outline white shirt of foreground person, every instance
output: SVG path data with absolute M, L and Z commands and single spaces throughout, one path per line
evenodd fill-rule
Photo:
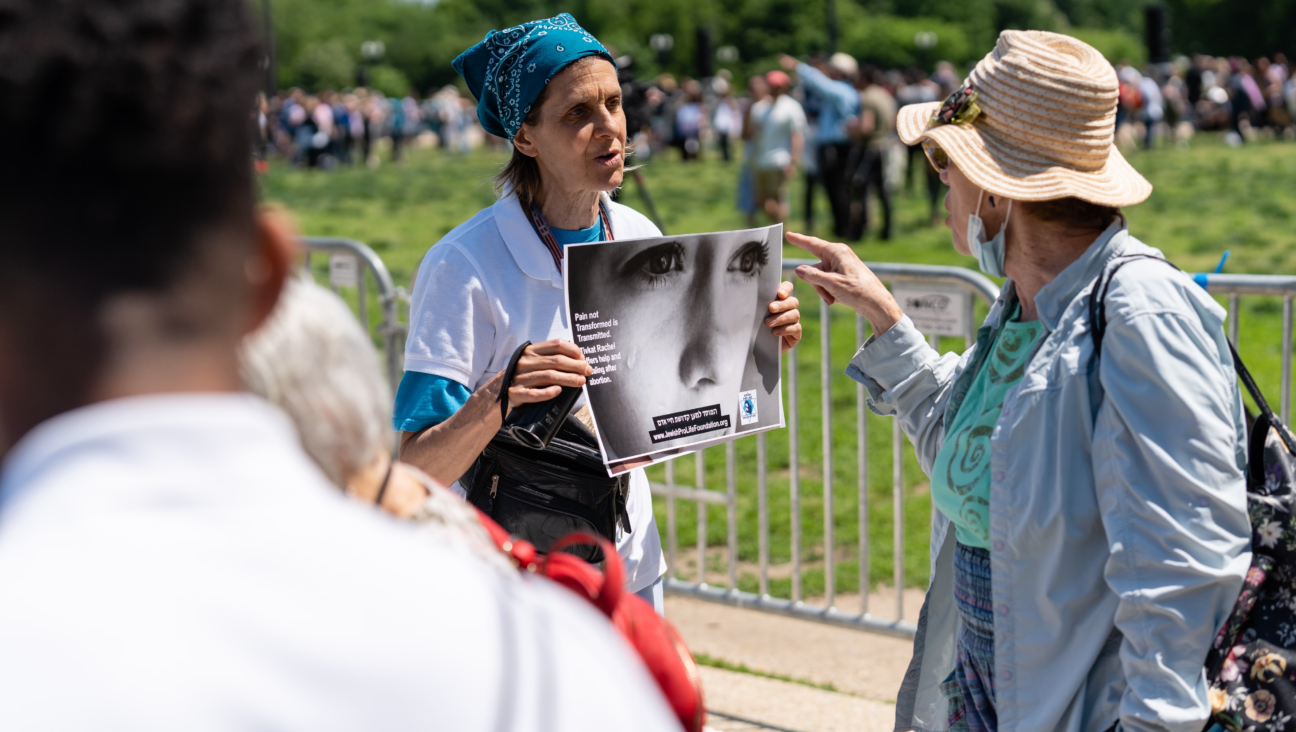
M 514 351 L 521 343 L 573 338 L 565 306 L 562 275 L 524 213 L 515 195 L 507 194 L 452 231 L 430 249 L 419 269 L 411 299 L 410 330 L 405 353 L 405 369 L 452 379 L 474 391 L 507 366 Z M 652 585 L 667 569 L 652 509 L 650 489 L 643 469 L 631 471 L 627 508 L 633 532 L 618 532 L 617 548 L 626 568 L 626 588 L 634 593 Z M 643 215 L 604 196 L 614 237 L 619 240 L 662 236 L 660 231 Z M 463 495 L 464 489 L 457 484 L 453 487 Z M 583 394 L 578 404 L 586 403 Z
M 8 457 L 0 481 L 0 730 L 422 730 L 679 730 L 660 693 L 628 646 L 588 604 L 537 578 L 505 574 L 344 498 L 306 458 L 287 419 L 258 398 L 241 395 L 181 395 L 132 398 L 85 407 L 49 420 L 25 437 Z

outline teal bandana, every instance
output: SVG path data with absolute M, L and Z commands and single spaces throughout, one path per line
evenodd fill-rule
M 578 24 L 572 15 L 564 13 L 549 19 L 532 21 L 500 31 L 489 31 L 483 41 L 466 50 L 454 60 L 453 67 L 465 80 L 471 93 L 478 99 L 478 115 L 483 128 L 491 134 L 511 140 L 527 117 L 535 101 L 549 81 L 564 68 L 580 58 L 597 55 L 614 63 L 610 54 L 602 44 Z

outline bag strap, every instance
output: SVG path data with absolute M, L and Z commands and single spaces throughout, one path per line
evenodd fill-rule
M 547 575 L 549 562 L 564 549 L 572 546 L 585 544 L 598 546 L 603 551 L 605 572 L 602 586 L 591 599 L 605 614 L 611 617 L 624 593 L 624 567 L 615 546 L 608 539 L 583 531 L 569 534 L 561 538 L 551 546 L 544 561 L 542 572 Z
M 1269 426 L 1273 427 L 1281 440 L 1292 454 L 1296 455 L 1296 441 L 1291 434 L 1288 428 L 1273 411 L 1247 368 L 1242 361 L 1233 344 L 1229 341 L 1229 346 L 1237 375 L 1255 402 L 1261 413 L 1267 420 Z
M 1105 334 L 1106 324 L 1106 317 L 1105 300 L 1115 275 L 1123 266 L 1139 259 L 1148 259 L 1162 262 L 1180 271 L 1178 267 L 1161 257 L 1144 254 L 1136 254 L 1118 257 L 1115 265 L 1104 270 L 1097 280 L 1091 293 L 1088 305 L 1090 325 L 1094 343 L 1094 360 L 1101 356 L 1102 341 Z
M 1148 259 L 1162 262 L 1181 272 L 1178 267 L 1161 257 L 1143 254 L 1137 254 L 1118 258 L 1117 264 L 1105 270 L 1096 282 L 1091 294 L 1088 306 L 1091 330 L 1094 341 L 1094 360 L 1100 357 L 1103 338 L 1107 323 L 1106 319 L 1105 300 L 1115 274 L 1126 264 L 1139 259 Z M 1289 451 L 1296 455 L 1296 440 L 1290 433 L 1287 427 L 1273 411 L 1247 368 L 1241 359 L 1233 343 L 1227 340 L 1236 374 L 1262 413 L 1276 430 Z
M 498 400 L 500 404 L 501 418 L 502 423 L 507 419 L 508 407 L 509 403 L 507 397 L 508 391 L 515 377 L 518 364 L 526 348 L 532 345 L 531 341 L 525 341 L 513 353 L 505 370 L 503 381 L 501 385 Z

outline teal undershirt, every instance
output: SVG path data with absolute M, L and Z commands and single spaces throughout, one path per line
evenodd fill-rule
M 466 386 L 452 379 L 421 372 L 405 371 L 397 390 L 393 412 L 393 428 L 399 431 L 418 432 L 443 422 L 464 406 L 472 392 Z M 580 230 L 551 229 L 555 239 L 562 247 L 571 244 L 599 242 L 605 239 L 601 216 L 592 227 Z
M 1004 323 L 991 346 L 990 354 L 982 362 L 979 372 L 947 430 L 932 471 L 931 493 L 937 509 L 954 523 L 957 541 L 968 546 L 989 549 L 989 502 L 991 482 L 990 465 L 991 461 L 990 438 L 1001 414 L 1006 393 L 1021 380 L 1035 344 L 1044 331 L 1041 321 L 1019 322 L 1020 310 Z

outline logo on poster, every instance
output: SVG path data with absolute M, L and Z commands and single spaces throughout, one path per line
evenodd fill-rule
M 758 415 L 756 397 L 756 390 L 741 392 L 739 396 L 740 425 L 746 425 L 752 424 L 758 421 Z

